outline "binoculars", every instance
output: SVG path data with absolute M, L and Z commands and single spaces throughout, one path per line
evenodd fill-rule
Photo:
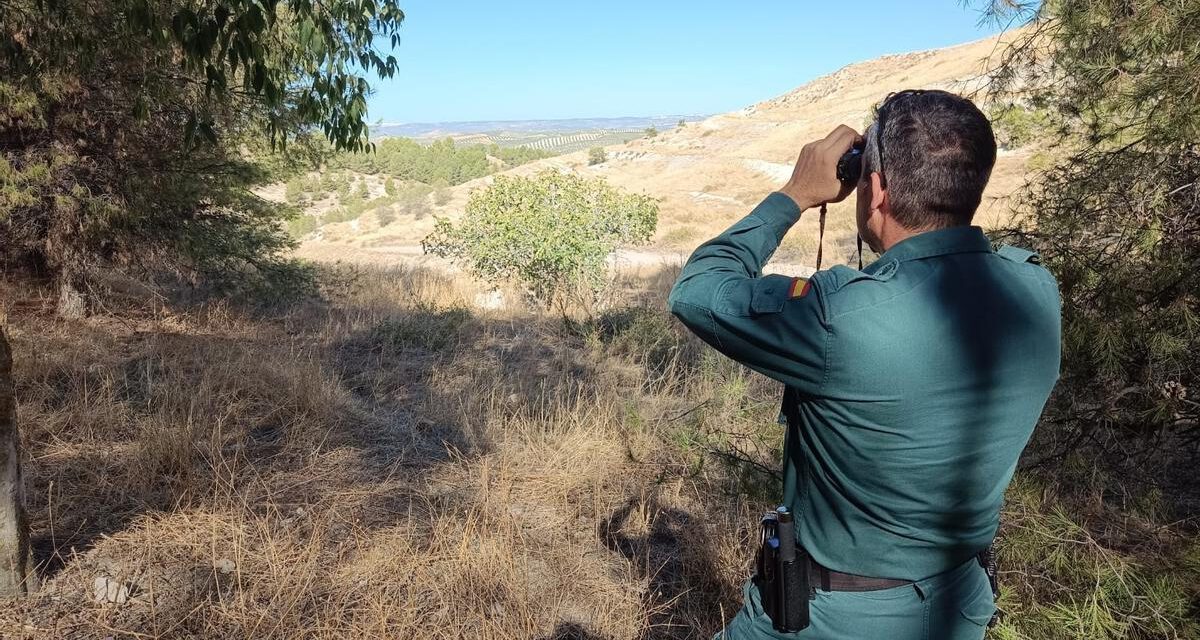
M 856 184 L 862 175 L 863 165 L 863 159 L 862 155 L 865 147 L 865 143 L 859 141 L 839 159 L 836 169 L 836 175 L 839 181 L 846 185 Z

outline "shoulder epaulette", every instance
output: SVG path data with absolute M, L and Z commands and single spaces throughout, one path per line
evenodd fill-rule
M 1030 250 L 1018 247 L 1007 245 L 1001 245 L 996 252 L 999 256 L 1012 261 L 1022 263 L 1026 262 L 1036 264 L 1041 264 L 1041 259 L 1039 254 Z
M 867 268 L 870 272 L 860 271 L 844 265 L 836 265 L 830 269 L 821 271 L 814 274 L 814 279 L 818 280 L 822 286 L 822 290 L 828 293 L 833 293 L 853 282 L 865 280 L 880 281 L 890 280 L 896 273 L 899 263 L 893 260 L 878 267 L 872 266 Z

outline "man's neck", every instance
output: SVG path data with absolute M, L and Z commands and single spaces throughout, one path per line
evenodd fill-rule
M 931 231 L 950 227 L 930 227 L 915 229 L 911 229 L 897 223 L 893 220 L 887 219 L 879 235 L 882 250 L 879 253 L 885 252 L 897 244 L 911 237 Z
M 878 235 L 881 246 L 879 252 L 881 254 L 900 242 L 913 236 L 924 232 L 926 229 L 912 229 L 905 227 L 889 217 L 885 217 L 882 227 Z

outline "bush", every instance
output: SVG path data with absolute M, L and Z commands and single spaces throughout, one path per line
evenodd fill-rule
M 388 348 L 400 350 L 419 349 L 431 352 L 441 351 L 453 345 L 462 337 L 464 327 L 472 318 L 470 311 L 460 306 L 454 306 L 443 308 L 427 303 L 417 305 L 412 312 L 385 320 L 372 329 L 367 343 L 379 348 Z
M 445 185 L 440 187 L 437 187 L 433 193 L 433 203 L 438 206 L 443 206 L 449 203 L 451 199 L 451 194 L 449 189 Z
M 682 371 L 692 364 L 691 360 L 695 358 L 695 343 L 689 342 L 687 336 L 680 333 L 678 325 L 661 307 L 629 306 L 605 310 L 591 326 L 600 342 L 608 346 L 611 352 L 624 356 L 643 366 L 656 378 L 660 378 L 673 366 Z
M 644 135 L 649 138 L 653 138 L 658 135 L 658 131 L 655 127 L 651 126 L 644 130 Z
M 591 166 L 601 164 L 607 161 L 607 155 L 606 150 L 602 147 L 593 147 L 589 150 L 588 165 Z
M 300 239 L 316 230 L 318 226 L 318 221 L 316 217 L 311 215 L 299 215 L 292 218 L 287 221 L 287 228 L 289 236 L 295 239 Z
M 1147 538 L 1146 531 L 1161 531 L 1171 526 L 1157 518 L 1129 511 L 1120 515 L 1094 512 L 1102 502 L 1103 486 L 1089 487 L 1085 496 L 1062 495 L 1059 486 L 1018 474 L 1008 491 L 997 543 L 1001 590 L 1000 609 L 1005 613 L 994 633 L 997 638 L 1048 638 L 1072 640 L 1163 638 L 1195 638 L 1200 631 L 1193 609 L 1194 586 L 1200 578 L 1200 566 L 1192 557 L 1200 548 L 1193 544 L 1167 544 Z M 1090 462 L 1080 466 L 1092 469 Z
M 304 189 L 303 182 L 298 176 L 288 181 L 285 188 L 285 198 L 288 203 L 292 204 L 296 204 L 300 202 L 304 195 Z
M 1019 148 L 1048 137 L 1054 133 L 1050 115 L 1045 109 L 1034 108 L 1014 103 L 1009 103 L 993 107 L 990 111 L 989 116 L 998 144 L 1007 149 Z
M 331 193 L 336 193 L 340 190 L 348 187 L 348 179 L 344 171 L 327 169 L 320 174 L 319 183 L 319 189 L 324 192 Z
M 644 195 L 623 194 L 600 179 L 586 179 L 574 174 L 544 171 L 531 178 L 499 176 L 489 188 L 472 193 L 463 219 L 457 226 L 445 219 L 438 219 L 434 232 L 422 242 L 425 252 L 463 263 L 476 277 L 490 282 L 511 281 L 522 285 L 530 298 L 545 305 L 562 304 L 574 293 L 582 293 L 593 299 L 604 287 L 606 258 L 619 243 L 643 244 L 649 241 L 657 223 L 658 203 Z
M 375 212 L 376 218 L 379 226 L 382 227 L 389 225 L 396 220 L 396 212 L 392 206 L 383 206 L 376 209 Z
M 664 246 L 673 247 L 680 247 L 692 245 L 699 236 L 699 230 L 692 226 L 684 225 L 670 230 L 662 235 L 659 242 Z M 790 237 L 798 234 L 789 234 Z

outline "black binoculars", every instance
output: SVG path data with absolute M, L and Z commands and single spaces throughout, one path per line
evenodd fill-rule
M 863 167 L 863 154 L 865 146 L 864 142 L 858 142 L 840 158 L 837 164 L 836 171 L 836 175 L 839 181 L 846 185 L 856 184 L 862 175 Z

